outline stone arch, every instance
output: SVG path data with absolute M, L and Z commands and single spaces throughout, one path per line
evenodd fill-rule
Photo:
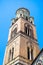
M 31 37 L 33 37 L 33 30 L 32 26 L 27 23 L 25 23 L 24 26 L 24 30 L 25 34 L 26 34 Z

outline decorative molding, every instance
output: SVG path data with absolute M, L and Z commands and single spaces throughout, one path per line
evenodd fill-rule
M 27 21 L 25 22 L 29 22 L 29 24 L 33 25 L 31 26 L 37 26 L 35 25 L 25 19 L 25 20 Z M 18 20 L 21 18 L 23 18 L 24 19 L 23 17 L 19 17 L 14 23 L 14 25 L 17 21 Z M 13 25 L 10 26 L 10 27 L 11 28 Z
M 27 58 L 24 57 L 19 55 L 12 60 L 7 63 L 4 65 L 10 64 L 10 62 L 12 62 L 11 64 L 16 63 L 18 62 L 18 60 L 24 63 L 29 64 L 29 62 L 27 62 L 20 59 L 17 59 L 16 61 L 13 61 L 14 60 L 19 57 L 20 58 L 28 60 Z M 30 61 L 31 61 L 31 60 Z M 12 61 L 13 61 L 13 62 Z
M 9 45 L 9 43 L 10 43 L 19 36 L 23 36 L 24 38 L 28 38 L 32 40 L 34 42 L 38 44 L 38 42 L 35 38 L 31 37 L 26 34 L 24 33 L 26 32 L 18 31 L 20 32 L 16 33 L 15 37 L 13 37 L 13 38 L 9 40 L 7 45 Z

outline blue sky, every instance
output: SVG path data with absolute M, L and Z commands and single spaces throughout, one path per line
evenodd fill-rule
M 5 51 L 6 46 L 8 37 L 9 29 L 9 28 L 11 24 L 11 19 L 16 17 L 15 14 L 16 10 L 21 7 L 23 7 L 29 9 L 30 13 L 30 15 L 34 17 L 34 22 L 36 26 L 36 29 L 38 41 L 40 48 L 40 50 L 43 46 L 43 0 L 0 0 L 0 65 L 2 65 Z

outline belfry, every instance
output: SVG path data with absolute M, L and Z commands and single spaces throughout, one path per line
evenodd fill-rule
M 28 9 L 24 8 L 19 8 L 16 12 L 16 17 L 12 19 L 12 22 L 9 30 L 8 41 L 5 52 L 3 65 L 31 65 L 31 64 L 38 54 L 40 50 L 39 49 L 37 38 L 36 33 L 36 29 L 34 23 L 34 17 L 30 16 L 30 13 Z

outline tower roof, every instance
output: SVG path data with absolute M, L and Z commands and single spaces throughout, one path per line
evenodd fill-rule
M 21 17 L 26 18 L 27 17 L 28 19 L 30 15 L 30 11 L 27 9 L 23 7 L 16 10 L 16 16 L 17 18 Z
M 18 9 L 17 8 L 16 13 L 21 10 L 26 11 L 29 13 L 30 16 L 30 11 L 26 8 L 23 7 Z

